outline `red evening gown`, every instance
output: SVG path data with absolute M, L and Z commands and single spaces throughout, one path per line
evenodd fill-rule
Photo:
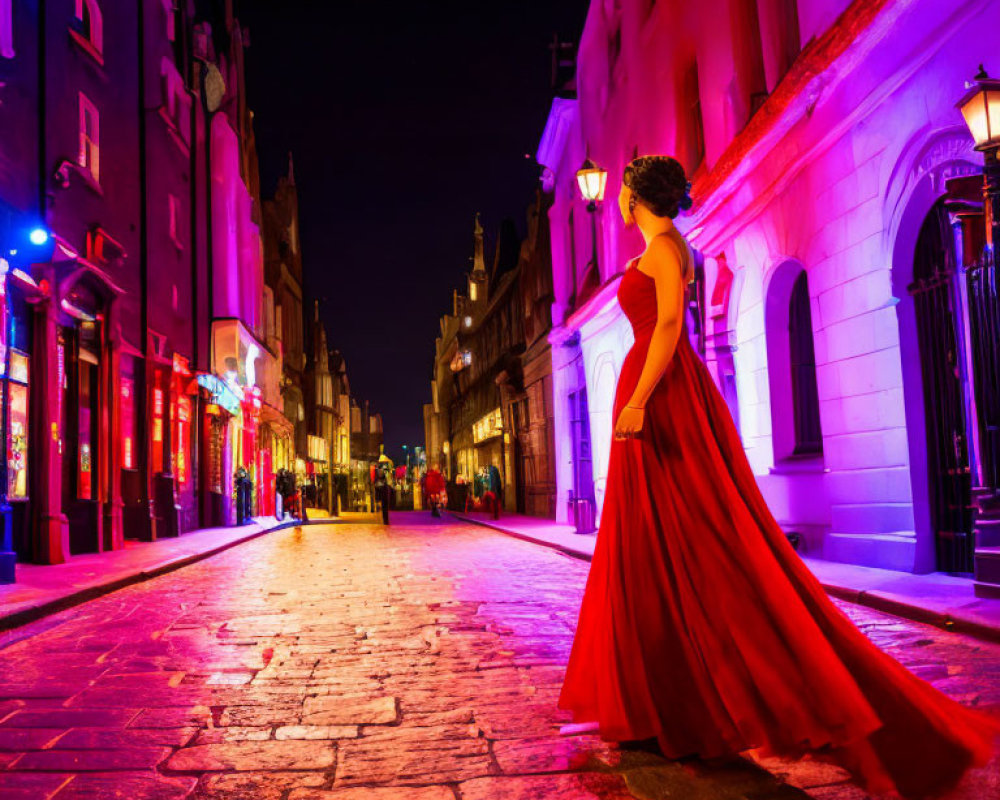
M 794 551 L 764 503 L 728 408 L 683 331 L 673 359 L 647 403 L 642 437 L 612 442 L 604 507 L 594 555 L 560 701 L 577 722 L 597 723 L 604 739 L 622 741 L 657 738 L 666 757 L 723 757 L 751 750 L 794 757 L 808 754 L 844 766 L 868 791 L 915 797 L 937 796 L 954 786 L 967 768 L 990 760 L 998 730 L 997 721 L 947 698 L 873 645 L 833 603 Z M 630 266 L 621 282 L 617 298 L 635 333 L 635 343 L 623 363 L 614 405 L 614 419 L 630 398 L 641 372 L 657 314 L 653 278 Z

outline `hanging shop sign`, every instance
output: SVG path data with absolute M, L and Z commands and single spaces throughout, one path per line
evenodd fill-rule
M 214 375 L 208 374 L 201 374 L 197 376 L 197 384 L 211 393 L 211 402 L 235 416 L 239 414 L 241 409 L 241 400 L 224 381 Z
M 502 421 L 501 410 L 498 408 L 479 419 L 473 426 L 473 441 L 477 444 L 488 439 L 501 435 L 502 431 Z

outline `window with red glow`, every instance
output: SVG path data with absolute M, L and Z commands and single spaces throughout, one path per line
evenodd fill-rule
M 189 480 L 189 467 L 188 454 L 190 450 L 190 433 L 191 401 L 187 396 L 182 396 L 177 399 L 175 416 L 176 422 L 175 469 L 178 483 L 185 486 Z
M 163 410 L 164 412 L 163 392 L 159 385 L 160 377 L 156 374 L 153 392 L 152 446 L 152 469 L 154 473 L 163 473 L 163 459 L 164 427 Z
M 100 136 L 99 132 L 100 122 L 99 112 L 94 104 L 81 92 L 79 96 L 79 142 L 78 165 L 89 174 L 95 183 L 100 183 Z
M 134 399 L 134 381 L 130 378 L 122 378 L 120 392 L 121 406 L 122 452 L 122 465 L 124 469 L 135 469 L 135 422 Z
M 89 41 L 98 53 L 103 53 L 103 17 L 99 6 L 96 0 L 76 0 L 75 7 L 75 18 L 81 29 L 80 33 Z
M 86 500 L 93 499 L 93 488 L 92 477 L 93 471 L 92 434 L 92 422 L 91 403 L 92 399 L 91 382 L 91 365 L 81 360 L 79 364 L 79 383 L 78 446 L 78 469 L 77 498 Z

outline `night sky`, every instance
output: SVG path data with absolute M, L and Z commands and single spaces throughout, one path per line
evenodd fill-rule
M 311 326 L 313 299 L 319 297 L 331 345 L 345 354 L 353 393 L 384 415 L 387 452 L 397 456 L 403 444 L 423 444 L 422 404 L 429 401 L 434 342 L 441 314 L 450 310 L 452 288 L 460 288 L 470 264 L 474 213 L 480 211 L 488 237 L 487 260 L 501 220 L 511 216 L 524 236 L 525 214 L 540 172 L 534 157 L 550 104 L 550 42 L 555 33 L 576 42 L 583 27 L 588 0 L 506 0 L 502 2 L 399 2 L 287 0 L 242 0 L 238 12 L 251 33 L 247 61 L 249 102 L 253 108 L 264 196 L 270 196 L 292 150 L 300 199 L 301 232 L 306 286 L 306 327 Z

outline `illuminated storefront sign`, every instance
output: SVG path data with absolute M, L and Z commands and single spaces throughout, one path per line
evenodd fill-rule
M 211 393 L 211 402 L 235 416 L 240 414 L 241 400 L 224 381 L 214 375 L 202 374 L 197 377 L 197 384 Z
M 475 444 L 491 438 L 501 435 L 502 431 L 502 421 L 501 410 L 498 408 L 479 419 L 473 426 L 473 440 Z

